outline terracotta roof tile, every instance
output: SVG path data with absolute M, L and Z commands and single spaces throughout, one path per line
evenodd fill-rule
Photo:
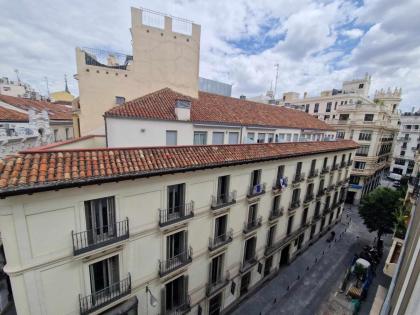
M 10 156 L 0 160 L 0 197 L 27 193 L 39 191 L 94 184 L 104 182 L 171 173 L 189 170 L 193 170 L 285 158 L 296 156 L 352 149 L 356 149 L 358 145 L 354 141 L 348 140 L 339 141 L 251 144 L 161 147 L 120 148 L 74 150 L 60 151 L 26 151 L 14 156 Z
M 56 104 L 45 101 L 41 101 L 22 98 L 15 97 L 11 96 L 3 95 L 0 94 L 0 101 L 16 107 L 22 109 L 26 111 L 30 109 L 34 109 L 36 111 L 40 111 L 45 110 L 48 112 L 50 120 L 72 120 L 72 110 L 71 106 L 64 105 L 60 104 Z
M 29 120 L 28 115 L 24 113 L 19 112 L 11 109 L 5 108 L 0 106 L 0 121 L 5 122 L 28 122 Z
M 155 92 L 125 103 L 125 104 L 115 107 L 105 113 L 106 117 L 124 117 L 144 119 L 176 120 L 175 111 L 175 106 L 176 100 L 182 99 L 191 101 L 191 121 L 195 122 L 218 123 L 259 126 L 280 127 L 327 130 L 334 130 L 331 126 L 304 112 L 280 106 L 271 105 L 203 92 L 199 92 L 199 98 L 197 99 L 186 96 L 173 91 L 169 87 Z

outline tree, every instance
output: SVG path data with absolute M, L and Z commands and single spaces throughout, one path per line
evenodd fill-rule
M 379 247 L 382 235 L 392 233 L 396 222 L 396 213 L 402 204 L 400 197 L 400 193 L 389 188 L 381 187 L 376 189 L 364 197 L 362 198 L 360 207 L 359 208 L 359 213 L 363 220 L 365 225 L 371 233 L 372 232 L 377 231 L 377 246 Z

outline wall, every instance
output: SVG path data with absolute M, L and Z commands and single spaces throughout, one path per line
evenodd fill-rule
M 125 278 L 130 271 L 133 291 L 139 298 L 139 315 L 147 311 L 145 288 L 147 284 L 154 296 L 160 299 L 159 292 L 168 278 L 158 278 L 158 259 L 164 259 L 165 247 L 165 237 L 171 230 L 162 231 L 158 226 L 158 208 L 165 208 L 167 185 L 186 183 L 186 202 L 193 200 L 195 204 L 194 217 L 178 228 L 189 230 L 189 243 L 193 250 L 193 262 L 187 269 L 189 276 L 189 292 L 193 305 L 200 305 L 206 309 L 205 286 L 208 281 L 209 254 L 207 246 L 213 230 L 215 212 L 209 209 L 212 195 L 216 193 L 218 176 L 231 175 L 230 190 L 237 190 L 237 203 L 228 210 L 228 226 L 234 230 L 234 241 L 226 248 L 224 269 L 229 270 L 236 284 L 235 296 L 231 295 L 229 289 L 224 290 L 224 307 L 236 299 L 238 295 L 240 282 L 238 272 L 242 260 L 245 240 L 242 229 L 247 216 L 249 202 L 246 198 L 251 170 L 262 169 L 262 182 L 267 184 L 267 192 L 260 197 L 258 214 L 263 217 L 262 227 L 256 230 L 257 242 L 257 257 L 263 263 L 263 254 L 269 225 L 267 219 L 273 203 L 271 188 L 279 165 L 285 165 L 285 174 L 289 179 L 289 187 L 281 194 L 281 205 L 287 210 L 292 196 L 291 181 L 298 161 L 304 162 L 302 171 L 308 174 L 311 160 L 317 158 L 317 170 L 321 170 L 323 156 L 328 156 L 331 165 L 334 153 L 291 159 L 170 175 L 77 188 L 7 198 L 0 201 L 0 229 L 8 262 L 5 270 L 10 276 L 17 310 L 19 314 L 79 314 L 78 296 L 90 293 L 88 264 L 116 254 L 120 255 L 120 279 Z M 86 230 L 84 210 L 84 201 L 107 196 L 115 196 L 117 221 L 128 218 L 130 223 L 130 237 L 127 241 L 73 257 L 71 233 Z M 288 216 L 287 212 L 277 222 L 276 241 L 282 239 L 286 232 Z M 295 215 L 293 230 L 299 229 L 303 208 L 298 208 Z M 261 277 L 254 266 L 252 270 L 251 286 L 260 281 Z M 348 171 L 331 173 L 333 181 L 343 180 Z M 301 191 L 301 200 L 305 197 L 307 182 L 299 184 Z M 315 201 L 309 204 L 308 221 L 313 216 Z M 149 306 L 148 314 L 158 314 L 159 307 L 153 308 Z M 291 241 L 291 256 L 296 254 L 296 244 Z M 278 264 L 279 254 L 274 255 L 273 268 Z M 319 177 L 314 179 L 315 193 L 318 189 Z M 309 229 L 305 233 L 305 246 L 308 245 Z M 330 175 L 325 175 L 327 186 Z M 338 153 L 348 155 L 349 150 Z M 322 210 L 325 197 L 321 197 Z

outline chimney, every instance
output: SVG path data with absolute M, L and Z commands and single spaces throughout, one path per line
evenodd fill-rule
M 246 98 L 246 96 L 244 95 L 240 95 L 240 97 L 239 98 L 243 100 L 247 99 Z
M 191 117 L 191 102 L 190 100 L 180 99 L 178 100 L 176 100 L 175 109 L 175 113 L 176 117 L 178 120 L 189 121 Z

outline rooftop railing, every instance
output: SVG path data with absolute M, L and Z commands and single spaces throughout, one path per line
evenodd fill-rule
M 85 61 L 86 65 L 102 67 L 114 69 L 119 69 L 126 70 L 127 66 L 131 64 L 133 60 L 133 56 L 120 53 L 116 52 L 112 52 L 104 50 L 93 48 L 89 48 L 85 47 L 81 49 L 85 54 Z

